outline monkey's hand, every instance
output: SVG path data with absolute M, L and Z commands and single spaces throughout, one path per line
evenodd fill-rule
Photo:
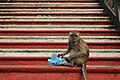
M 64 54 L 58 54 L 58 57 L 62 57 L 63 59 Z

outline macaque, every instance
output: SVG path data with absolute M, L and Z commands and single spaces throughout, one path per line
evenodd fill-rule
M 62 54 L 59 55 L 62 56 L 62 57 L 69 53 L 69 56 L 67 60 L 68 60 L 68 63 L 64 64 L 64 65 L 72 67 L 77 66 L 82 66 L 82 71 L 84 79 L 84 80 L 88 80 L 86 73 L 86 63 L 89 57 L 89 48 L 85 41 L 82 39 L 81 39 L 79 35 L 81 34 L 77 31 L 72 31 L 68 33 L 70 34 L 69 35 L 68 48 L 66 52 Z

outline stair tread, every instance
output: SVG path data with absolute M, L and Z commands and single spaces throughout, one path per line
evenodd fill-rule
M 68 36 L 0 36 L 0 42 L 68 42 Z M 82 38 L 87 42 L 120 42 L 120 36 L 81 36 L 81 38 Z
M 37 65 L 42 66 L 49 65 L 49 62 L 47 60 L 51 58 L 49 57 L 43 57 L 39 56 L 41 57 L 35 56 L 37 57 L 30 56 L 32 57 L 28 56 L 13 56 L 15 57 L 11 56 L 0 56 L 0 65 Z M 120 66 L 120 64 L 118 60 L 120 60 L 120 57 L 90 57 L 87 63 L 87 65 L 90 65 L 97 66 L 95 65 L 100 66 L 114 66 L 112 65 L 116 66 Z
M 0 72 L 30 72 L 28 73 L 33 72 L 47 72 L 51 73 L 60 72 L 61 74 L 61 72 L 76 73 L 80 73 L 80 68 L 79 67 L 75 68 L 65 67 L 60 66 L 62 67 L 57 66 L 59 67 L 55 66 L 56 67 L 47 66 L 38 66 L 34 65 L 36 66 L 32 65 L 0 65 Z M 110 72 L 115 73 L 119 73 L 120 71 L 120 66 L 87 66 L 87 72 L 90 73 L 112 73 Z
M 69 43 L 61 42 L 46 42 L 48 43 L 44 42 L 0 42 L 0 46 L 1 44 L 0 48 L 14 48 L 19 49 L 17 48 L 24 49 L 47 49 L 45 48 L 49 49 L 53 49 L 51 48 L 56 49 L 66 49 L 67 48 L 67 44 Z M 98 48 L 102 49 L 106 49 L 104 48 L 109 49 L 120 49 L 120 42 L 89 42 L 87 43 L 89 47 L 89 48 L 94 49 L 100 49 Z

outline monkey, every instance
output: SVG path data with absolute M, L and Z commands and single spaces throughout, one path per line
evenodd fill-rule
M 72 67 L 76 66 L 80 66 L 80 64 L 82 68 L 82 72 L 84 79 L 84 80 L 88 80 L 86 73 L 86 64 L 88 60 L 89 56 L 89 48 L 85 41 L 81 38 L 80 37 L 80 33 L 77 31 L 72 31 L 68 33 L 70 34 L 69 35 L 68 38 L 69 36 L 68 43 L 68 47 L 66 51 L 62 54 L 59 55 L 62 56 L 62 57 L 69 53 L 69 57 L 67 58 L 68 62 L 69 63 L 64 64 L 64 65 Z

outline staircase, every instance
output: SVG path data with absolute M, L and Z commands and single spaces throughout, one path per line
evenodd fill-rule
M 119 80 L 120 76 L 120 31 L 115 30 L 115 27 L 113 23 L 109 20 L 109 16 L 104 11 L 97 1 L 98 0 L 12 0 L 9 2 L 4 1 L 6 0 L 0 0 L 0 80 L 10 80 L 8 79 L 15 80 L 84 80 L 81 72 L 81 68 L 77 67 L 70 68 L 72 67 L 57 66 L 51 67 L 47 61 L 50 57 L 52 53 L 63 53 L 67 48 L 68 36 L 68 32 L 72 30 L 77 30 L 80 32 L 80 36 L 86 41 L 90 48 L 90 56 L 89 60 L 87 64 L 87 70 L 88 80 Z

